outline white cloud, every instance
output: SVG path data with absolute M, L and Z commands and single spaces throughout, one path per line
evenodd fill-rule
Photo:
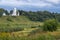
M 59 4 L 60 0 L 45 0 L 48 2 L 54 3 L 55 4 Z
M 52 4 L 44 2 L 44 1 L 40 0 L 36 1 L 38 0 L 2 0 L 1 2 L 0 0 L 0 5 L 11 6 L 22 6 L 26 5 L 31 6 L 43 7 L 48 6 L 52 6 Z M 51 2 L 50 0 L 49 1 L 47 0 L 45 1 Z M 52 0 L 52 2 L 55 2 L 55 1 Z M 58 2 L 57 0 L 56 4 Z

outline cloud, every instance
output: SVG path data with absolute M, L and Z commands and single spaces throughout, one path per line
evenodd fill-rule
M 41 10 L 39 9 L 44 10 L 46 10 L 44 9 L 52 11 L 52 10 L 56 11 L 54 10 L 59 10 L 60 12 L 59 8 L 60 10 L 60 0 L 0 0 L 0 9 L 1 7 L 9 9 L 9 7 L 12 7 L 10 9 L 16 7 L 21 9 L 25 9 L 28 10 L 26 9 L 33 10 Z
M 58 4 L 60 3 L 60 0 L 44 0 L 51 3 Z
M 2 0 L 1 2 L 0 0 L 0 5 L 11 6 L 25 6 L 23 5 L 32 6 L 43 7 L 48 6 L 52 6 L 52 4 L 44 2 L 45 1 L 37 0 L 39 1 L 35 0 Z

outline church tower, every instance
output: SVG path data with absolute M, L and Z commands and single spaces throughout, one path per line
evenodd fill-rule
M 18 16 L 16 15 L 17 11 L 15 7 L 13 10 L 12 16 Z
M 13 10 L 12 16 L 19 16 L 19 13 L 17 9 L 15 7 Z

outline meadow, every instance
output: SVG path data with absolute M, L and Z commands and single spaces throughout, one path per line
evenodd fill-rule
M 32 21 L 30 21 L 28 17 L 24 16 L 2 16 L 0 19 L 0 40 L 60 40 L 60 26 L 59 28 L 60 25 L 58 25 L 58 29 L 55 31 L 51 32 L 47 31 L 47 32 L 42 31 L 42 27 L 41 27 L 44 23 L 45 22 Z

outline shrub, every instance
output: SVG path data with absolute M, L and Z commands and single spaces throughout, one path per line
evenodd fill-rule
M 7 18 L 7 21 L 13 22 L 11 18 Z
M 16 18 L 16 16 L 11 16 L 14 18 Z
M 49 19 L 51 20 L 46 20 L 44 24 L 43 29 L 45 31 L 56 31 L 57 29 L 57 24 L 58 24 L 56 20 L 54 19 Z
M 31 28 L 36 28 L 38 26 L 31 26 Z
M 41 33 L 42 31 L 42 30 L 38 28 L 38 29 L 33 30 L 27 35 L 29 36 L 34 35 L 38 33 Z
M 24 30 L 24 28 L 20 27 L 16 27 L 12 30 L 15 32 Z
M 0 32 L 7 32 L 5 33 L 10 32 L 15 32 L 24 30 L 24 28 L 17 25 L 18 26 L 15 26 L 11 24 L 7 23 L 9 24 L 0 24 Z

